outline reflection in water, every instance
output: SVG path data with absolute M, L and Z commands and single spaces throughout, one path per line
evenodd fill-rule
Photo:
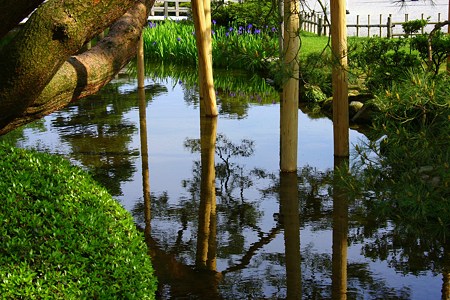
M 301 299 L 301 267 L 300 244 L 300 232 L 298 183 L 297 172 L 293 173 L 280 173 L 280 189 L 279 193 L 280 205 L 280 220 L 283 224 L 284 230 L 286 268 L 286 277 L 287 299 Z
M 200 143 L 201 147 L 201 177 L 200 198 L 199 213 L 197 241 L 196 264 L 197 268 L 206 269 L 212 271 L 216 271 L 216 204 L 215 181 L 215 149 L 217 126 L 217 118 L 201 117 L 200 131 L 201 139 Z
M 143 193 L 144 205 L 144 210 L 145 232 L 146 236 L 149 236 L 151 231 L 151 210 L 150 185 L 149 170 L 148 149 L 147 126 L 146 109 L 146 105 L 145 92 L 144 88 L 138 88 L 139 110 L 140 138 L 141 150 L 142 172 Z
M 334 179 L 333 190 L 333 229 L 332 252 L 332 299 L 344 300 L 347 299 L 347 259 L 348 237 L 348 197 L 345 192 L 338 183 Z M 348 170 L 348 159 L 342 158 L 335 156 L 334 174 L 343 170 Z
M 352 299 L 403 299 L 446 298 L 448 294 L 449 247 L 444 234 L 392 220 L 384 219 L 382 213 L 373 206 L 375 195 L 368 201 L 353 197 L 348 202 L 339 198 L 347 198 L 333 178 L 332 126 L 328 120 L 310 120 L 300 112 L 300 147 L 298 176 L 285 177 L 278 172 L 279 134 L 279 104 L 260 105 L 250 99 L 241 105 L 246 109 L 245 117 L 239 118 L 231 114 L 219 116 L 220 133 L 214 134 L 216 125 L 198 121 L 198 107 L 183 102 L 184 85 L 171 82 L 150 84 L 147 78 L 146 98 L 137 90 L 135 81 L 115 81 L 96 96 L 73 104 L 68 108 L 45 118 L 38 128 L 30 126 L 23 130 L 24 146 L 45 149 L 66 155 L 84 166 L 115 195 L 125 194 L 118 197 L 124 206 L 131 210 L 139 226 L 147 232 L 146 239 L 160 285 L 159 299 L 191 298 L 204 299 L 279 299 L 290 298 L 315 299 L 347 298 Z M 142 155 L 142 165 L 136 153 L 140 148 Z M 138 92 L 141 105 L 138 122 Z M 139 146 L 138 123 L 142 141 Z M 200 130 L 200 138 L 185 139 L 197 135 Z

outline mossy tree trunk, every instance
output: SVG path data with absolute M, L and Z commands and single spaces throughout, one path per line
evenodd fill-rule
M 136 48 L 143 28 L 147 21 L 147 16 L 155 0 L 95 0 L 91 1 L 71 0 L 64 1 L 50 0 L 38 7 L 38 8 L 11 42 L 2 48 L 0 54 L 0 117 L 0 134 L 3 134 L 63 107 L 73 101 L 94 93 L 111 80 L 136 54 Z M 88 51 L 74 56 L 85 44 L 111 25 L 109 35 Z

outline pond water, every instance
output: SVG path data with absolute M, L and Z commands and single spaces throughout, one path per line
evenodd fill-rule
M 233 92 L 218 94 L 220 115 L 216 121 L 199 118 L 198 95 L 196 90 L 178 79 L 146 79 L 145 100 L 138 95 L 136 79 L 123 77 L 113 81 L 96 95 L 75 103 L 23 129 L 17 138 L 18 145 L 64 155 L 91 172 L 135 218 L 137 225 L 146 233 L 146 239 L 159 282 L 158 298 L 163 299 L 438 299 L 447 295 L 448 278 L 446 248 L 433 249 L 434 241 L 419 240 L 392 222 L 365 219 L 355 203 L 350 201 L 331 180 L 334 164 L 331 121 L 326 118 L 311 118 L 299 111 L 298 174 L 279 174 L 279 100 L 272 94 L 246 95 Z M 350 137 L 352 146 L 365 140 L 365 136 L 352 129 Z

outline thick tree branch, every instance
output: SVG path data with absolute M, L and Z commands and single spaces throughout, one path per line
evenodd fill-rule
M 26 108 L 24 112 L 17 116 L 2 128 L 0 128 L 0 135 L 4 134 L 20 126 L 33 121 L 65 106 L 71 102 L 95 93 L 112 79 L 136 54 L 137 44 L 144 26 L 146 25 L 147 17 L 154 0 L 146 0 L 145 3 L 138 2 L 112 26 L 107 37 L 106 37 L 90 50 L 79 55 L 70 57 L 61 67 L 33 104 Z
M 0 2 L 0 18 L 2 21 L 2 26 L 0 26 L 0 38 L 2 38 L 11 30 L 15 27 L 44 1 L 45 0 L 5 0 Z
M 85 42 L 90 40 L 97 34 L 102 31 L 121 16 L 134 4 L 137 0 L 99 0 L 91 1 L 69 0 L 62 1 L 58 0 L 48 0 L 37 9 L 12 41 L 2 48 L 0 55 L 0 106 L 0 127 L 4 126 L 15 116 L 23 112 L 39 95 L 68 57 L 79 51 Z

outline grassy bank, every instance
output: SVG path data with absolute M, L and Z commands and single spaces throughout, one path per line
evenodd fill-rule
M 212 50 L 214 67 L 228 69 L 239 69 L 254 72 L 264 72 L 270 69 L 275 58 L 279 56 L 278 37 L 277 28 L 268 26 L 257 27 L 250 24 L 245 26 L 233 25 L 227 27 L 215 25 L 213 21 L 212 30 Z M 162 62 L 172 62 L 195 65 L 197 61 L 197 51 L 193 24 L 188 22 L 178 22 L 167 20 L 159 23 L 150 23 L 144 32 L 145 53 L 146 59 Z M 300 53 L 302 58 L 311 53 L 322 51 L 329 42 L 328 37 L 321 37 L 308 33 L 302 33 L 302 47 Z
M 60 157 L 13 148 L 0 142 L 0 198 L 2 202 L 0 209 L 0 294 L 3 299 L 153 299 L 156 288 L 156 281 L 143 237 L 137 231 L 130 214 L 87 174 Z

